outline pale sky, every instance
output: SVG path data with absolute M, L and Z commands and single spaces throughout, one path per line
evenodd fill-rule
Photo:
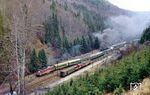
M 150 0 L 107 0 L 110 2 L 114 4 L 115 5 L 116 5 L 121 8 L 133 11 L 150 11 Z

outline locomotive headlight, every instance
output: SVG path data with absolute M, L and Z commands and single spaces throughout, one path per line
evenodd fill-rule
M 110 47 L 110 49 L 114 49 L 114 47 Z

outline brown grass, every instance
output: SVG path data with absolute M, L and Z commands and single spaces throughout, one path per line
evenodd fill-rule
M 126 95 L 150 95 L 150 77 L 145 79 L 144 79 L 141 85 L 141 89 L 138 89 L 134 91 L 130 91 L 125 94 Z

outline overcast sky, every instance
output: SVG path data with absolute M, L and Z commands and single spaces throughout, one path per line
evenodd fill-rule
M 134 11 L 150 11 L 150 0 L 107 0 L 110 2 L 114 4 L 115 5 L 116 5 L 121 8 Z

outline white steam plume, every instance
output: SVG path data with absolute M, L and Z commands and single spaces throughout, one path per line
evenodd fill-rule
M 143 32 L 143 31 L 148 25 L 150 21 L 150 14 L 148 13 L 141 13 L 134 15 L 130 17 L 128 16 L 121 15 L 116 17 L 111 17 L 107 22 L 111 27 L 112 28 L 108 28 L 101 32 L 95 33 L 93 34 L 101 40 L 102 44 L 102 46 L 109 46 L 116 43 L 123 41 L 126 41 L 131 40 L 137 38 L 139 38 Z

